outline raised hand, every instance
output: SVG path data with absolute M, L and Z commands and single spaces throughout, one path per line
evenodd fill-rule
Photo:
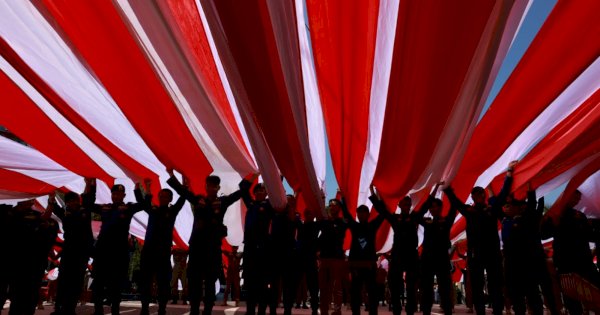
M 170 177 L 174 177 L 174 169 L 170 167 L 166 169 L 166 171 Z

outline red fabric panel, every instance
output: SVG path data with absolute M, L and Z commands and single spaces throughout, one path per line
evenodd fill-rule
M 472 60 L 484 29 L 494 6 L 494 2 L 474 0 L 459 6 L 452 2 L 401 1 L 400 5 L 390 84 L 378 164 L 373 182 L 390 208 L 406 194 L 425 169 L 443 131 Z
M 528 181 L 532 181 L 532 187 L 538 187 L 566 171 L 588 157 L 600 151 L 600 105 L 600 90 L 598 90 L 573 113 L 553 129 L 518 165 L 515 170 L 513 186 L 512 190 L 516 192 L 516 198 L 524 198 L 526 194 L 526 185 Z M 494 179 L 493 184 L 495 191 L 499 191 L 503 180 L 503 175 L 499 175 Z
M 345 195 L 351 214 L 356 210 L 361 170 L 366 149 L 368 136 L 369 106 L 379 7 L 379 1 L 352 1 L 336 0 L 332 1 L 306 0 L 315 67 L 332 162 L 338 185 Z
M 514 176 L 513 191 L 517 191 L 516 198 L 524 198 L 527 189 L 526 183 L 531 180 L 534 189 L 566 171 L 588 157 L 600 151 L 600 114 L 600 90 L 595 93 L 576 110 L 558 125 L 523 159 L 517 165 Z M 459 234 L 465 227 L 464 217 L 453 226 L 451 233 L 452 238 Z M 498 175 L 491 184 L 494 190 L 499 192 L 504 175 Z
M 203 188 L 204 177 L 213 171 L 191 134 L 177 109 L 147 60 L 111 2 L 104 1 L 84 2 L 75 2 L 64 0 L 44 0 L 43 3 L 58 24 L 107 90 L 119 106 L 125 115 L 155 154 L 168 167 L 175 167 L 190 178 L 195 189 Z
M 478 125 L 475 131 L 453 184 L 456 194 L 461 198 L 465 198 L 479 175 L 496 160 L 520 133 L 579 75 L 600 55 L 600 41 L 590 38 L 600 38 L 600 25 L 597 21 L 600 10 L 600 2 L 593 0 L 582 1 L 559 1 L 554 8 L 537 35 L 489 109 Z
M 0 168 L 0 190 L 14 191 L 26 193 L 34 195 L 44 195 L 54 191 L 57 188 L 49 184 L 30 177 L 17 172 Z
M 183 44 L 186 49 L 183 50 L 187 57 L 191 62 L 193 69 L 201 74 L 199 77 L 204 78 L 203 85 L 216 108 L 220 110 L 220 114 L 225 118 L 226 124 L 226 128 L 230 128 L 236 136 L 238 141 L 243 144 L 244 142 L 224 90 L 208 41 L 207 37 L 194 0 L 167 0 L 158 2 L 165 17 L 171 26 L 173 31 L 179 42 Z M 249 154 L 247 148 L 245 153 Z
M 144 178 L 151 178 L 158 183 L 158 176 L 133 159 L 122 151 L 109 140 L 107 139 L 67 104 L 51 87 L 32 70 L 4 40 L 0 38 L 0 52 L 20 73 L 24 77 L 46 98 L 51 105 L 91 140 L 101 149 L 115 160 L 121 167 L 123 171 L 135 181 L 140 181 Z M 102 180 L 111 185 L 112 179 L 109 181 Z M 156 189 L 155 196 L 158 191 Z
M 6 105 L 0 112 L 0 123 L 30 145 L 67 169 L 84 177 L 95 177 L 100 179 L 110 186 L 114 179 L 101 168 L 84 152 L 47 116 L 31 100 L 5 73 L 0 71 L 0 88 L 3 92 L 3 101 Z M 0 44 L 5 42 L 0 38 Z
M 213 1 L 207 0 L 202 2 L 207 15 L 216 15 L 210 18 L 218 21 L 221 29 L 212 29 L 213 34 L 218 31 L 223 32 L 228 40 L 229 48 L 256 119 L 270 148 L 279 168 L 294 190 L 303 192 L 303 197 L 310 210 L 323 208 L 320 194 L 313 191 L 312 187 L 317 187 L 312 164 L 305 162 L 300 139 L 308 135 L 299 133 L 291 107 L 290 98 L 285 81 L 266 2 L 241 1 L 225 0 Z M 299 59 L 295 62 L 300 63 Z

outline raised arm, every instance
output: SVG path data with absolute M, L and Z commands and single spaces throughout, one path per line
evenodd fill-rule
M 451 186 L 448 186 L 443 190 L 444 192 L 450 202 L 451 206 L 451 208 L 453 208 L 460 213 L 466 217 L 471 215 L 470 211 L 468 210 L 468 206 L 461 201 L 455 194 Z
M 252 204 L 254 200 L 250 194 L 250 188 L 252 184 L 252 183 L 244 179 L 239 183 L 241 197 L 246 207 L 249 208 Z
M 490 200 L 490 205 L 494 207 L 501 207 L 506 201 L 506 199 L 510 193 L 512 185 L 513 179 L 514 166 L 518 162 L 514 161 L 510 163 L 506 173 L 505 179 L 501 190 L 497 196 L 491 202 Z
M 179 181 L 175 176 L 173 170 L 173 169 L 168 168 L 167 172 L 170 176 L 170 177 L 167 181 L 167 182 L 171 188 L 172 188 L 176 191 L 178 195 L 182 196 L 192 204 L 196 204 L 197 202 L 197 198 L 192 191 L 189 190 L 186 186 L 182 185 Z
M 101 207 L 95 203 L 96 197 L 96 179 L 90 178 L 85 178 L 86 186 L 84 192 L 82 196 L 82 203 L 84 207 L 94 213 L 100 213 Z
M 149 213 L 152 208 L 152 196 L 153 195 L 149 194 L 151 185 L 151 180 L 147 179 L 143 182 L 145 183 L 145 187 L 143 190 L 145 194 L 142 192 L 142 185 L 137 182 L 134 190 L 134 194 L 136 199 L 137 205 L 135 208 L 139 208 L 139 210 L 137 211 L 144 210 Z
M 395 222 L 393 214 L 388 211 L 386 206 L 384 202 L 379 197 L 376 193 L 374 189 L 373 185 L 371 185 L 371 195 L 369 198 L 371 202 L 372 202 L 375 209 L 383 219 L 387 220 L 391 225 L 395 224 Z
M 47 210 L 52 212 L 53 213 L 59 218 L 64 221 L 65 213 L 65 209 L 56 203 L 55 193 L 54 192 L 49 195 L 48 204 Z

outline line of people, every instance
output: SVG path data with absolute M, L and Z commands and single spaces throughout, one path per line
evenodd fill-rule
M 142 302 L 141 315 L 148 315 L 154 279 L 158 288 L 158 315 L 166 315 L 166 305 L 171 294 L 171 253 L 175 220 L 186 201 L 191 203 L 194 217 L 187 266 L 187 278 L 190 315 L 200 315 L 200 302 L 204 302 L 203 314 L 211 314 L 215 301 L 215 283 L 222 269 L 222 240 L 228 235 L 223 219 L 228 208 L 241 198 L 247 209 L 244 222 L 243 275 L 247 297 L 247 315 L 275 313 L 283 291 L 284 314 L 291 314 L 300 281 L 305 277 L 313 314 L 328 314 L 333 303 L 333 314 L 341 314 L 342 284 L 349 271 L 351 282 L 351 306 L 353 314 L 360 314 L 363 287 L 370 293 L 376 292 L 377 257 L 375 243 L 377 232 L 383 222 L 388 221 L 395 234 L 389 262 L 389 282 L 393 315 L 400 315 L 402 308 L 401 296 L 406 298 L 405 313 L 411 315 L 417 311 L 417 286 L 420 282 L 421 311 L 426 315 L 432 312 L 434 278 L 437 282 L 443 313 L 452 314 L 450 245 L 450 232 L 458 212 L 465 218 L 468 243 L 467 260 L 474 304 L 478 315 L 485 315 L 484 286 L 489 291 L 494 315 L 501 315 L 504 308 L 503 288 L 505 284 L 516 315 L 524 315 L 528 307 L 534 315 L 544 314 L 540 287 L 551 315 L 559 314 L 550 276 L 547 272 L 542 237 L 554 237 L 554 261 L 560 273 L 578 273 L 595 284 L 600 283 L 588 243 L 592 235 L 585 215 L 574 209 L 581 196 L 578 192 L 561 213 L 555 216 L 543 216 L 544 200 L 536 200 L 535 191 L 530 189 L 526 200 L 519 200 L 510 194 L 514 162 L 507 170 L 504 186 L 498 195 L 477 186 L 471 191 L 472 205 L 465 204 L 454 194 L 450 184 L 443 190 L 451 204 L 445 216 L 443 201 L 435 197 L 442 183 L 437 184 L 429 197 L 418 210 L 411 211 L 412 201 L 408 196 L 399 201 L 400 214 L 395 214 L 372 186 L 370 199 L 378 215 L 370 220 L 370 209 L 363 204 L 356 209 L 356 219 L 349 211 L 343 198 L 329 200 L 326 216 L 306 209 L 303 220 L 299 219 L 295 195 L 288 195 L 286 208 L 276 209 L 270 204 L 264 184 L 253 184 L 258 175 L 241 181 L 238 192 L 220 197 L 220 177 L 212 175 L 206 178 L 204 195 L 191 192 L 185 179 L 181 184 L 171 168 L 166 171 L 171 175 L 167 182 L 179 197 L 173 205 L 173 192 L 169 189 L 159 190 L 158 205 L 153 204 L 149 180 L 135 186 L 136 203 L 124 203 L 125 189 L 123 185 L 114 185 L 111 190 L 112 204 L 95 204 L 96 184 L 94 179 L 86 179 L 85 191 L 81 196 L 71 192 L 64 195 L 64 208 L 58 204 L 54 195 L 50 195 L 48 209 L 42 213 L 32 210 L 32 201 L 21 202 L 16 207 L 4 206 L 0 210 L 1 240 L 11 239 L 9 252 L 16 254 L 14 259 L 1 259 L 0 274 L 0 301 L 11 298 L 10 315 L 30 315 L 34 313 L 38 289 L 47 258 L 59 226 L 51 217 L 52 212 L 62 220 L 64 239 L 55 310 L 55 315 L 74 315 L 89 257 L 94 256 L 92 289 L 96 315 L 104 314 L 104 303 L 108 300 L 113 315 L 119 314 L 122 284 L 126 278 L 129 265 L 128 247 L 129 227 L 134 214 L 145 210 L 149 216 L 141 258 L 139 290 Z M 92 213 L 99 215 L 103 225 L 94 243 L 91 226 Z M 582 314 L 581 304 L 564 296 L 566 307 L 572 315 Z M 378 300 L 376 294 L 368 294 L 369 314 L 377 314 Z M 347 230 L 352 235 L 348 258 L 343 248 Z M 419 256 L 418 226 L 424 227 L 422 250 Z

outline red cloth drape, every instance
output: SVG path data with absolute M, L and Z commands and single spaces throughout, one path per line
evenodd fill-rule
M 102 1 L 92 2 L 74 2 L 62 0 L 42 1 L 45 7 L 72 44 L 85 60 L 88 65 L 113 98 L 127 118 L 165 166 L 177 168 L 190 178 L 195 189 L 203 188 L 204 177 L 212 172 L 211 168 L 174 104 L 134 39 L 131 35 L 118 12 L 111 2 Z
M 477 177 L 498 158 L 511 143 L 561 92 L 597 58 L 600 53 L 600 42 L 589 38 L 600 38 L 600 25 L 597 21 L 597 14 L 600 10 L 600 2 L 592 0 L 582 1 L 559 1 L 556 5 L 508 80 L 478 125 L 471 140 L 453 185 L 459 198 L 466 198 Z
M 308 0 L 306 3 L 315 67 L 333 167 L 338 184 L 345 196 L 351 214 L 356 210 L 361 170 L 367 145 L 369 114 L 369 105 L 379 9 L 379 1 L 330 1 Z
M 110 186 L 114 179 L 101 168 L 84 152 L 47 116 L 32 101 L 6 74 L 0 71 L 0 90 L 2 90 L 3 100 L 6 105 L 0 112 L 0 118 L 1 124 L 30 145 L 64 167 L 79 175 L 86 177 L 95 177 L 100 179 Z M 4 42 L 0 38 L 0 43 Z
M 282 52 L 289 47 L 278 47 L 289 43 L 277 38 L 271 18 L 271 8 L 266 2 L 236 1 L 202 1 L 208 19 L 212 21 L 211 30 L 213 34 L 218 31 L 223 32 L 228 41 L 228 48 L 238 73 L 227 73 L 233 76 L 239 75 L 248 97 L 249 104 L 279 168 L 292 187 L 303 192 L 303 197 L 309 209 L 322 209 L 323 207 L 314 170 L 308 149 L 306 141 L 307 134 L 300 132 L 306 129 L 306 117 L 299 117 L 292 108 L 298 104 L 292 104 L 298 97 L 290 86 L 294 86 L 292 81 L 302 80 L 300 76 L 291 78 L 284 73 L 284 67 L 300 68 L 300 60 L 287 60 Z M 304 105 L 303 93 L 299 102 Z M 293 43 L 295 38 L 286 38 Z M 297 36 L 295 30 L 291 35 Z

